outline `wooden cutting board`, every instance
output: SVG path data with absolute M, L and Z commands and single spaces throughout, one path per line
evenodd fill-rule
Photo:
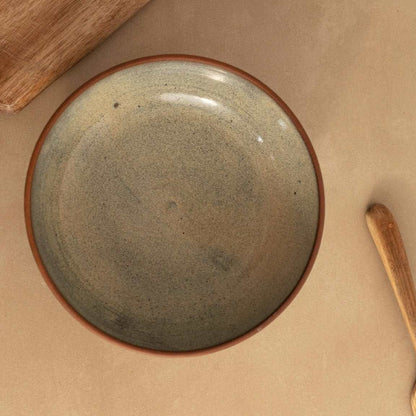
M 0 111 L 13 112 L 20 110 L 48 85 L 121 25 L 149 0 L 22 0 L 16 1 L 0 0 Z

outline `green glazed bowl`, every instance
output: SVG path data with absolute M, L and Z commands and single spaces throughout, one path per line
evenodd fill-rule
M 108 70 L 89 81 L 66 100 L 47 124 L 34 150 L 27 177 L 25 207 L 28 235 L 35 258 L 49 286 L 68 310 L 91 329 L 117 342 L 149 351 L 183 353 L 213 350 L 227 346 L 256 332 L 279 314 L 297 293 L 310 270 L 317 253 L 322 233 L 324 210 L 323 186 L 319 166 L 310 141 L 296 118 L 283 101 L 265 85 L 246 73 L 226 64 L 200 57 L 170 55 L 139 59 Z

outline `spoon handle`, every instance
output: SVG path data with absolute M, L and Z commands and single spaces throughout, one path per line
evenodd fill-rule
M 388 208 L 381 204 L 375 204 L 369 208 L 366 214 L 366 218 L 367 224 L 391 283 L 412 341 L 413 345 L 416 351 L 416 296 L 415 289 L 405 249 L 398 226 L 391 213 Z

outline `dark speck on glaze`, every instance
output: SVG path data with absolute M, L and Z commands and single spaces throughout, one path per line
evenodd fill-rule
M 167 206 L 169 210 L 173 210 L 177 208 L 177 203 L 174 201 L 169 201 L 167 205 Z
M 234 261 L 232 257 L 232 256 L 227 255 L 223 250 L 217 249 L 210 249 L 209 252 L 209 258 L 218 269 L 226 272 L 230 270 L 232 266 Z

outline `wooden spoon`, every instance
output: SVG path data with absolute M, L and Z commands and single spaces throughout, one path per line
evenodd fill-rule
M 394 291 L 414 347 L 416 351 L 416 292 L 405 249 L 399 230 L 398 226 L 388 208 L 381 204 L 375 204 L 369 208 L 366 214 L 367 224 L 385 268 Z M 411 404 L 414 416 L 416 416 L 416 383 L 411 394 Z

